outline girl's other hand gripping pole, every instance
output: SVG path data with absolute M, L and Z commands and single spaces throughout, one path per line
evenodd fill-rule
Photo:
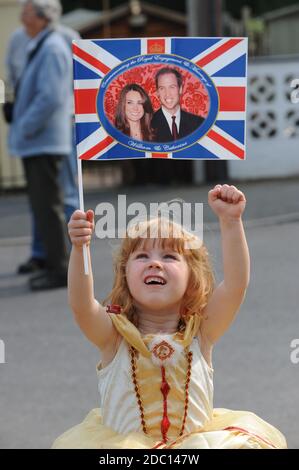
M 90 244 L 93 231 L 94 231 L 94 213 L 91 209 L 86 212 L 80 210 L 76 210 L 72 215 L 68 227 L 69 234 L 73 247 L 76 249 L 81 249 L 83 254 L 84 272 L 85 275 L 89 275 L 90 270 L 89 267 L 89 263 L 88 248 Z

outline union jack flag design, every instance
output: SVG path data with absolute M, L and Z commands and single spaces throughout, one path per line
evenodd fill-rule
M 90 160 L 142 158 L 208 159 L 245 160 L 245 132 L 247 69 L 247 38 L 184 38 L 163 38 L 78 40 L 73 42 L 74 88 L 77 155 L 80 160 Z M 118 74 L 113 71 L 121 70 L 123 64 L 129 63 L 129 58 L 152 57 L 154 62 L 173 57 L 174 62 L 179 60 L 191 70 L 196 68 L 204 74 L 207 92 L 214 89 L 214 95 L 210 94 L 210 112 L 214 115 L 207 118 L 203 134 L 191 135 L 182 146 L 176 147 L 159 145 L 131 146 L 123 142 L 107 129 L 99 111 L 99 102 L 104 100 L 100 90 L 106 78 Z

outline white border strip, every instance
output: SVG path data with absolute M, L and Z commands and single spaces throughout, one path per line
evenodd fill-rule
M 212 75 L 211 79 L 215 85 L 215 86 L 230 87 L 246 87 L 247 83 L 247 81 L 246 77 L 213 77 Z
M 84 89 L 99 89 L 102 79 L 83 79 L 81 80 L 74 80 L 74 88 L 75 90 Z
M 242 111 L 242 112 L 233 111 L 229 112 L 224 111 L 220 112 L 219 112 L 217 116 L 216 121 L 219 120 L 245 120 L 246 116 L 246 112 Z
M 78 123 L 86 123 L 95 122 L 99 122 L 99 119 L 97 114 L 76 114 L 75 117 L 75 122 Z

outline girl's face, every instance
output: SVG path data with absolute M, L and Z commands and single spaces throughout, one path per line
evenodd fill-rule
M 140 310 L 144 309 L 157 311 L 168 309 L 179 314 L 181 302 L 187 288 L 189 276 L 189 270 L 187 262 L 184 256 L 175 251 L 163 247 L 149 239 L 143 246 L 139 248 L 130 255 L 127 263 L 126 272 L 127 283 L 135 305 Z
M 140 93 L 136 91 L 131 90 L 126 94 L 125 103 L 125 114 L 128 121 L 133 121 L 133 122 L 141 120 L 144 114 L 143 99 Z

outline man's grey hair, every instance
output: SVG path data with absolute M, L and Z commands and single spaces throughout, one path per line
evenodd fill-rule
M 62 13 L 62 6 L 60 0 L 20 0 L 21 4 L 26 5 L 24 4 L 31 3 L 34 8 L 38 17 L 46 19 L 50 23 L 57 23 L 59 20 Z

